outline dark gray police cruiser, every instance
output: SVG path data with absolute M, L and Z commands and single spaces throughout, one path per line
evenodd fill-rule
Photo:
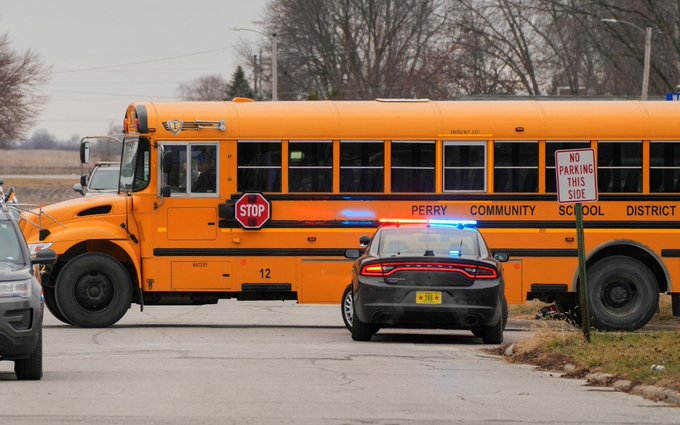
M 38 380 L 42 378 L 42 329 L 43 307 L 42 288 L 36 276 L 34 265 L 52 263 L 56 261 L 56 253 L 51 250 L 40 251 L 32 259 L 25 240 L 16 223 L 14 208 L 3 204 L 0 207 L 0 360 L 13 360 L 16 377 L 20 380 Z
M 467 329 L 488 344 L 500 344 L 503 340 L 503 333 L 508 313 L 500 262 L 508 261 L 507 254 L 499 253 L 492 257 L 474 221 L 432 220 L 384 220 L 372 238 L 362 237 L 361 243 L 368 244 L 363 255 L 357 250 L 346 250 L 346 258 L 355 259 L 352 285 L 343 296 L 342 305 L 343 317 L 355 341 L 369 341 L 379 329 L 389 327 Z

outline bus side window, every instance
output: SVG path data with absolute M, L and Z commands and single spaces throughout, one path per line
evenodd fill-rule
M 171 189 L 171 193 L 186 193 L 186 145 L 174 146 L 166 146 L 162 161 L 163 176 L 162 186 L 169 186 Z
M 191 147 L 191 193 L 208 193 L 212 194 L 217 192 L 217 163 L 216 146 L 208 146 L 196 145 Z

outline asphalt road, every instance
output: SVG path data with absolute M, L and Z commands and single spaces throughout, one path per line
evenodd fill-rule
M 44 360 L 45 374 L 41 382 L 16 382 L 10 362 L 0 362 L 0 424 L 13 424 L 141 424 L 408 424 L 677 424 L 680 410 L 608 389 L 584 386 L 584 381 L 565 379 L 524 366 L 508 364 L 484 352 L 482 341 L 465 332 L 445 332 L 381 331 L 372 343 L 354 343 L 341 321 L 338 306 L 300 306 L 290 302 L 250 302 L 222 301 L 217 305 L 194 307 L 146 307 L 142 314 L 136 307 L 117 325 L 107 329 L 80 329 L 63 325 L 47 313 L 45 324 Z M 529 335 L 510 321 L 505 341 L 515 342 Z

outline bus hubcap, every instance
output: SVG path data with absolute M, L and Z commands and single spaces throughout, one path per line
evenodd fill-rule
M 604 303 L 609 307 L 619 309 L 627 306 L 633 301 L 635 294 L 635 287 L 631 281 L 623 279 L 611 282 L 606 286 L 604 294 Z
M 87 310 L 93 311 L 100 310 L 109 304 L 113 295 L 113 286 L 108 278 L 104 275 L 98 272 L 92 272 L 80 278 L 75 287 L 75 296 L 76 300 L 80 306 Z

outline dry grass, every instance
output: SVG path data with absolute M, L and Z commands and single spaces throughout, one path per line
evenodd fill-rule
M 78 151 L 55 150 L 0 150 L 0 178 L 4 175 L 29 174 L 80 174 L 80 164 Z
M 600 371 L 612 374 L 622 379 L 629 379 L 635 384 L 652 384 L 680 391 L 680 318 L 672 316 L 671 300 L 669 295 L 662 294 L 660 298 L 659 311 L 642 331 L 625 333 L 621 332 L 591 332 L 591 343 L 586 343 L 581 330 L 563 321 L 557 323 L 537 320 L 533 336 L 515 345 L 513 354 L 507 358 L 514 362 L 533 364 L 548 370 L 562 370 L 563 366 L 568 363 L 577 366 L 577 371 L 569 375 L 580 377 L 591 371 Z M 510 317 L 516 319 L 531 319 L 544 304 L 533 300 L 522 306 L 511 306 Z M 663 365 L 665 369 L 661 372 L 653 371 L 651 365 Z M 652 332 L 662 328 L 663 332 Z
M 47 176 L 42 179 L 9 178 L 4 178 L 5 183 L 4 188 L 6 190 L 13 186 L 16 190 L 17 197 L 20 203 L 27 204 L 46 205 L 81 196 L 73 190 L 73 185 L 79 181 L 78 177 L 62 178 L 56 178 Z
M 608 332 L 591 332 L 591 343 L 586 342 L 580 330 L 564 328 L 562 329 L 539 329 L 532 338 L 516 344 L 514 352 L 510 357 L 511 361 L 535 364 L 550 370 L 559 370 L 567 363 L 573 364 L 579 368 L 575 375 L 581 376 L 590 371 L 600 371 L 612 374 L 622 379 L 629 379 L 635 384 L 654 384 L 680 391 L 680 349 L 680 332 L 642 332 L 630 333 Z M 663 373 L 652 370 L 652 365 L 664 365 Z

